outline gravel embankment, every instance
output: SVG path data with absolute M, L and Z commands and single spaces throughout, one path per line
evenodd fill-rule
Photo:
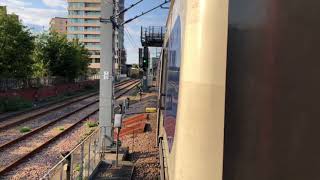
M 94 104 L 88 108 L 84 111 L 79 112 L 75 114 L 70 117 L 63 120 L 55 124 L 36 134 L 31 136 L 28 138 L 0 152 L 0 169 L 1 169 L 9 163 L 19 158 L 33 150 L 36 146 L 37 147 L 47 141 L 51 138 L 57 135 L 62 132 L 61 128 L 67 129 L 69 127 L 91 112 L 98 108 L 98 104 Z M 37 163 L 36 161 L 33 163 Z
M 131 155 L 130 156 L 130 160 L 135 164 L 135 170 L 133 175 L 133 179 L 141 180 L 144 179 L 157 179 L 160 173 L 159 154 L 158 147 L 156 147 L 156 129 L 157 125 L 156 118 L 156 114 L 149 114 L 149 119 L 148 123 L 150 126 L 146 133 L 125 136 L 122 140 L 123 147 L 129 147 Z M 148 93 L 143 96 L 142 102 L 138 101 L 131 106 L 133 107 L 128 110 L 131 112 L 138 112 L 142 111 L 146 107 L 155 107 L 156 103 L 156 95 L 153 93 Z
M 30 117 L 31 117 L 40 113 L 47 112 L 49 110 L 53 110 L 51 109 L 57 108 L 71 102 L 82 99 L 82 98 L 87 97 L 90 95 L 88 94 L 74 98 L 62 101 L 61 101 L 58 103 L 56 103 L 47 107 L 43 107 L 38 109 L 35 109 L 29 112 L 24 113 L 16 116 L 5 118 L 7 119 L 0 120 L 0 126 L 6 125 L 12 123 L 12 122 L 16 122 L 22 119 L 24 119 Z M 93 95 L 92 93 L 91 95 Z
M 20 128 L 23 127 L 27 127 L 31 129 L 32 130 L 42 126 L 48 123 L 53 121 L 55 119 L 71 112 L 81 107 L 85 106 L 85 105 L 98 99 L 98 95 L 93 97 L 89 98 L 76 103 L 70 105 L 61 109 L 56 110 L 49 113 L 28 121 L 20 124 L 11 128 L 9 128 L 0 132 L 0 145 L 2 145 L 23 135 L 24 134 L 20 132 Z
M 21 164 L 13 171 L 0 178 L 1 179 L 10 179 L 14 180 L 29 179 L 27 180 L 39 179 L 44 176 L 44 174 L 48 172 L 55 164 L 59 162 L 62 158 L 60 153 L 63 152 L 70 151 L 79 144 L 79 143 L 92 129 L 87 126 L 85 121 L 83 122 L 75 127 L 75 128 L 66 134 L 61 137 L 52 144 L 45 149 L 40 152 L 35 156 L 31 157 L 27 162 Z M 89 121 L 98 121 L 98 113 L 90 117 Z

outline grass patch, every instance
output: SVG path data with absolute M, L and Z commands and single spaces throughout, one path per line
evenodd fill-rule
M 30 132 L 31 130 L 31 128 L 27 127 L 22 127 L 21 129 L 20 127 L 20 132 L 23 133 Z
M 74 170 L 78 172 L 80 171 L 80 164 L 78 164 L 76 165 Z
M 90 128 L 97 127 L 98 125 L 98 123 L 97 122 L 89 121 L 85 124 Z

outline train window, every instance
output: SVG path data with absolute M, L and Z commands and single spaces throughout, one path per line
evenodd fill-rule
M 164 107 L 164 126 L 166 133 L 169 147 L 169 151 L 171 151 L 175 133 L 175 129 L 177 113 L 179 88 L 180 74 L 181 55 L 180 57 L 181 39 L 181 28 L 180 21 L 179 17 L 178 17 L 172 30 L 170 33 L 170 35 L 166 49 L 164 55 L 164 65 L 165 69 L 164 78 L 165 83 L 164 89 L 165 95 L 164 102 L 165 100 Z
M 165 103 L 166 84 L 167 76 L 167 62 L 168 58 L 167 56 L 168 42 L 166 45 L 166 48 L 163 49 L 163 54 L 162 65 L 161 82 L 161 108 L 164 107 Z

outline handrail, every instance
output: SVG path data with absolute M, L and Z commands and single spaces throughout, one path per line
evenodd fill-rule
M 86 143 L 88 139 L 89 139 L 93 136 L 100 131 L 100 128 L 98 128 L 88 136 L 80 143 L 74 148 L 61 160 L 46 173 L 41 179 L 41 180 L 45 180 L 48 176 L 49 178 L 51 173 L 52 172 L 60 165 L 66 161 L 68 157 L 69 157 L 81 146 L 85 143 Z
M 165 180 L 165 171 L 164 162 L 163 147 L 162 141 L 163 141 L 162 137 L 160 137 L 159 140 L 159 147 L 160 163 L 160 167 L 161 165 L 160 172 L 160 178 L 161 180 Z

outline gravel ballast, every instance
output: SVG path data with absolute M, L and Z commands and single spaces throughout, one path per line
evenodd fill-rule
M 149 127 L 145 133 L 138 134 L 125 136 L 121 139 L 123 147 L 129 147 L 130 153 L 130 160 L 134 163 L 135 169 L 133 175 L 133 179 L 139 180 L 146 179 L 158 179 L 160 172 L 159 151 L 157 146 L 156 148 L 156 130 L 157 126 L 156 115 L 154 112 L 153 114 L 149 114 L 149 118 L 148 123 Z M 155 107 L 156 103 L 154 100 L 156 100 L 156 93 L 149 93 L 144 95 L 142 100 L 132 105 L 132 107 L 128 110 L 132 113 L 136 111 L 140 112 L 147 107 Z

